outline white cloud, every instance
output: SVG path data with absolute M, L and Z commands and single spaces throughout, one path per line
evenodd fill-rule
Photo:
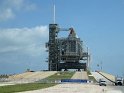
M 15 28 L 1 29 L 0 32 L 0 53 L 6 53 L 10 52 L 17 51 L 21 53 L 24 53 L 30 55 L 40 55 L 41 53 L 41 52 L 45 51 L 45 43 L 48 39 L 48 27 L 46 26 L 35 26 L 37 27 L 29 28 Z
M 21 8 L 22 6 L 23 8 L 24 3 L 25 5 L 24 0 L 6 0 L 5 4 L 6 2 L 6 5 L 9 5 L 7 6 L 13 8 L 13 7 L 17 9 Z
M 8 2 L 7 2 L 9 6 L 15 8 L 16 10 L 20 10 L 23 9 L 23 11 L 26 10 L 32 10 L 36 9 L 36 5 L 32 3 L 28 2 L 30 0 L 8 0 Z
M 34 4 L 30 4 L 30 5 L 25 6 L 25 9 L 28 11 L 34 10 L 38 7 Z
M 3 21 L 13 18 L 14 18 L 15 15 L 14 14 L 10 8 L 6 8 L 8 9 L 0 10 L 1 14 L 0 15 L 0 20 Z
M 24 11 L 28 11 L 35 10 L 36 9 L 36 5 L 32 3 L 29 2 L 29 0 L 1 0 L 0 7 L 0 21 L 5 21 L 13 18 L 16 17 L 16 12 Z

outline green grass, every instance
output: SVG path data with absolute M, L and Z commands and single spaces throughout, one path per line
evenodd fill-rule
M 53 75 L 46 78 L 46 79 L 51 80 L 58 80 L 65 79 L 69 79 L 73 76 L 75 72 L 65 71 L 62 72 L 62 71 L 59 72 Z
M 41 83 L 30 83 L 26 84 L 22 84 L 12 85 L 4 86 L 0 86 L 0 93 L 9 93 L 20 92 L 24 91 L 35 90 L 49 87 L 56 85 L 57 84 L 49 83 L 51 84 Z

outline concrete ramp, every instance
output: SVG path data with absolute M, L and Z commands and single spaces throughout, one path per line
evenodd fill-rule
M 99 73 L 110 80 L 115 82 L 115 76 L 107 73 L 101 72 L 99 72 Z
M 115 84 L 103 76 L 99 73 L 97 72 L 91 72 L 92 76 L 93 75 L 97 82 L 99 82 L 100 78 L 101 79 L 105 80 L 108 85 L 112 85 Z
M 52 75 L 58 72 L 56 71 L 47 71 L 43 72 L 37 72 L 37 74 L 31 77 L 33 78 L 42 79 L 47 78 L 47 77 Z
M 39 71 L 35 72 L 27 72 L 20 74 L 14 75 L 9 77 L 9 81 L 15 83 L 29 83 L 41 80 L 42 79 L 47 78 L 47 77 L 52 75 L 58 72 L 56 71 Z
M 102 79 L 106 80 L 103 76 L 96 72 L 91 72 L 92 76 L 93 75 L 97 82 L 99 82 L 100 79 Z
M 33 74 L 35 72 L 24 72 L 24 73 L 12 75 L 13 76 L 9 76 L 9 79 L 22 79 L 27 76 Z
M 36 76 L 43 73 L 43 72 L 36 71 L 38 72 L 34 72 L 23 77 L 23 79 L 28 79 L 32 78 L 32 79 Z
M 77 72 L 73 75 L 71 79 L 83 79 L 88 80 L 88 77 L 87 72 L 83 71 L 79 72 Z

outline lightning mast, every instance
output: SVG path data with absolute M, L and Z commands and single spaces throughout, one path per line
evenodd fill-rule
M 56 18 L 55 11 L 56 13 L 55 8 L 55 1 L 53 4 L 53 22 L 55 25 L 55 16 Z

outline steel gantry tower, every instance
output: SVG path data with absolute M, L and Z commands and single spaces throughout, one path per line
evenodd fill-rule
M 58 25 L 56 24 L 49 24 L 49 40 L 48 44 L 49 50 L 49 60 L 48 58 L 49 62 L 49 70 L 52 71 L 57 71 L 59 58 L 58 57 L 58 46 L 57 42 L 58 34 L 57 36 L 58 32 Z

